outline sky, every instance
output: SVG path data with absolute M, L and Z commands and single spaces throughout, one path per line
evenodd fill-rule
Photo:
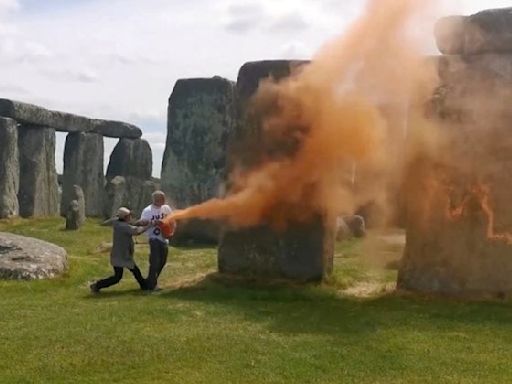
M 0 97 L 32 103 L 45 107 L 92 117 L 125 121 L 138 125 L 153 149 L 153 175 L 159 178 L 166 137 L 166 121 L 167 101 L 178 78 L 222 76 L 235 81 L 239 67 L 245 62 L 266 59 L 308 59 L 327 41 L 343 32 L 364 8 L 365 0 L 94 0 L 0 0 Z M 470 14 L 483 9 L 512 6 L 512 0 L 444 0 L 439 14 Z M 57 170 L 61 173 L 65 134 L 57 134 Z M 117 140 L 107 139 L 105 143 L 106 161 Z M 434 53 L 433 38 L 431 45 L 425 47 L 426 52 Z

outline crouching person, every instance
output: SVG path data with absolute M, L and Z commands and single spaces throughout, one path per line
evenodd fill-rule
M 139 284 L 142 290 L 146 290 L 146 282 L 134 260 L 134 245 L 133 236 L 139 235 L 147 230 L 149 226 L 134 226 L 130 224 L 131 218 L 131 213 L 129 209 L 122 207 L 117 211 L 117 219 L 113 221 L 113 243 L 110 258 L 110 262 L 113 267 L 114 275 L 96 282 L 90 285 L 90 289 L 92 293 L 98 293 L 101 289 L 109 287 L 118 283 L 122 279 L 124 267 L 129 269 Z

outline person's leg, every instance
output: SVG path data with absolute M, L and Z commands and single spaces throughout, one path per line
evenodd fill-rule
M 157 277 L 159 276 L 162 271 L 164 267 L 167 262 L 168 254 L 168 245 L 169 244 L 160 242 L 159 254 L 160 258 L 160 263 Z
M 119 267 L 113 267 L 114 271 L 114 275 L 111 276 L 105 279 L 100 280 L 93 284 L 93 285 L 98 292 L 101 289 L 109 287 L 116 284 L 122 279 L 123 273 L 123 268 Z
M 134 264 L 134 268 L 130 269 L 130 270 L 135 278 L 139 284 L 140 288 L 143 290 L 147 289 L 147 285 L 146 281 L 143 277 L 140 270 L 136 264 Z
M 151 290 L 155 288 L 157 283 L 158 270 L 160 265 L 159 256 L 159 241 L 155 239 L 150 239 L 149 242 L 150 247 L 149 264 L 149 268 L 148 275 L 146 281 L 146 288 Z

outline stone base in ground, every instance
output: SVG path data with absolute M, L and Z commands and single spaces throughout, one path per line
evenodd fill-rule
M 334 244 L 334 230 L 327 230 L 322 224 L 320 219 L 312 223 L 293 225 L 283 232 L 277 232 L 266 226 L 262 226 L 243 229 L 225 231 L 221 238 L 218 254 L 218 265 L 220 273 L 225 273 L 260 278 L 283 278 L 304 281 L 311 281 L 320 280 L 332 271 Z
M 67 270 L 68 264 L 66 251 L 62 248 L 47 242 L 41 240 L 5 233 L 0 233 L 0 279 L 26 280 L 41 279 L 47 279 L 57 277 Z

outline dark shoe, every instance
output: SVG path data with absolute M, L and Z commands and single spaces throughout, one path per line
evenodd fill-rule
M 92 294 L 97 294 L 101 291 L 100 290 L 97 286 L 96 283 L 91 283 L 89 287 Z
M 144 289 L 144 293 L 149 294 L 153 294 L 158 293 L 163 290 L 159 287 L 155 287 L 153 288 L 149 288 L 145 290 Z

